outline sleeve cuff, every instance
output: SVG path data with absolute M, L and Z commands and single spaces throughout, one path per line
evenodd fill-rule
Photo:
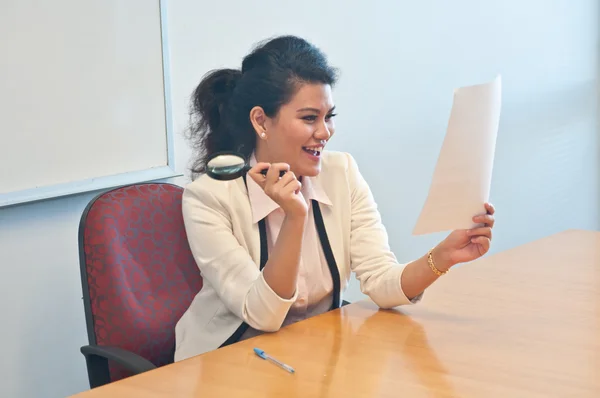
M 424 294 L 424 292 L 423 292 L 416 296 L 411 299 L 411 298 L 407 297 L 402 288 L 402 284 L 401 281 L 402 275 L 405 269 L 405 266 L 403 266 L 398 279 L 398 283 L 399 289 L 404 299 L 404 302 L 408 304 L 416 304 L 421 301 L 422 298 Z
M 278 302 L 284 304 L 289 304 L 290 306 L 297 300 L 298 294 L 298 289 L 296 288 L 293 296 L 289 299 L 285 299 L 281 297 L 276 293 L 272 289 L 266 281 L 262 272 L 261 271 L 259 278 L 259 284 L 262 284 L 261 288 L 264 292 L 264 296 L 266 301 Z
M 275 331 L 279 329 L 283 323 L 291 306 L 296 300 L 298 296 L 298 288 L 290 299 L 285 299 L 276 294 L 268 284 L 261 272 L 255 283 L 246 303 L 246 307 L 245 316 L 246 320 L 253 328 L 264 331 Z
M 421 300 L 423 296 L 424 292 L 422 292 L 422 293 L 418 295 L 411 299 L 409 299 L 409 303 L 414 304 L 416 304 L 421 301 Z

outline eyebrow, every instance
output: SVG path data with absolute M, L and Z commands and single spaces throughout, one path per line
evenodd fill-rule
M 308 107 L 304 108 L 302 108 L 297 110 L 297 113 L 307 111 L 311 111 L 316 113 L 320 113 L 320 110 L 316 108 Z M 333 112 L 335 110 L 336 106 L 334 106 L 327 112 L 329 113 Z

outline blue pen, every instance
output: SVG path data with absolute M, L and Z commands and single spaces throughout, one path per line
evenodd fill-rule
M 275 359 L 267 354 L 262 350 L 257 348 L 254 348 L 254 352 L 261 358 L 265 360 L 268 360 L 274 363 L 285 370 L 291 373 L 295 373 L 295 371 L 292 367 L 281 362 Z

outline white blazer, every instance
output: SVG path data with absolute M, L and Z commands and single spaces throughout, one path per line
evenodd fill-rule
M 267 284 L 259 268 L 260 254 L 259 223 L 254 223 L 247 189 L 242 178 L 231 181 L 217 181 L 203 174 L 185 188 L 182 205 L 183 217 L 191 250 L 198 265 L 204 282 L 203 287 L 176 325 L 176 342 L 175 361 L 182 360 L 218 348 L 235 333 L 244 322 L 255 329 L 270 332 L 278 331 L 296 297 L 287 300 L 278 296 Z M 331 206 L 320 204 L 323 220 L 340 276 L 341 293 L 347 287 L 351 272 L 355 273 L 363 292 L 382 308 L 390 308 L 419 301 L 419 296 L 410 301 L 401 289 L 400 278 L 405 266 L 398 263 L 388 244 L 388 237 L 370 190 L 351 155 L 339 152 L 325 151 L 322 155 L 322 172 L 316 177 L 311 177 L 311 182 L 320 185 L 331 201 Z

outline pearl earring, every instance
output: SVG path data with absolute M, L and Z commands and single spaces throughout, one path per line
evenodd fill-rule
M 266 133 L 264 132 L 263 131 L 260 135 L 261 138 L 264 139 L 266 138 Z

